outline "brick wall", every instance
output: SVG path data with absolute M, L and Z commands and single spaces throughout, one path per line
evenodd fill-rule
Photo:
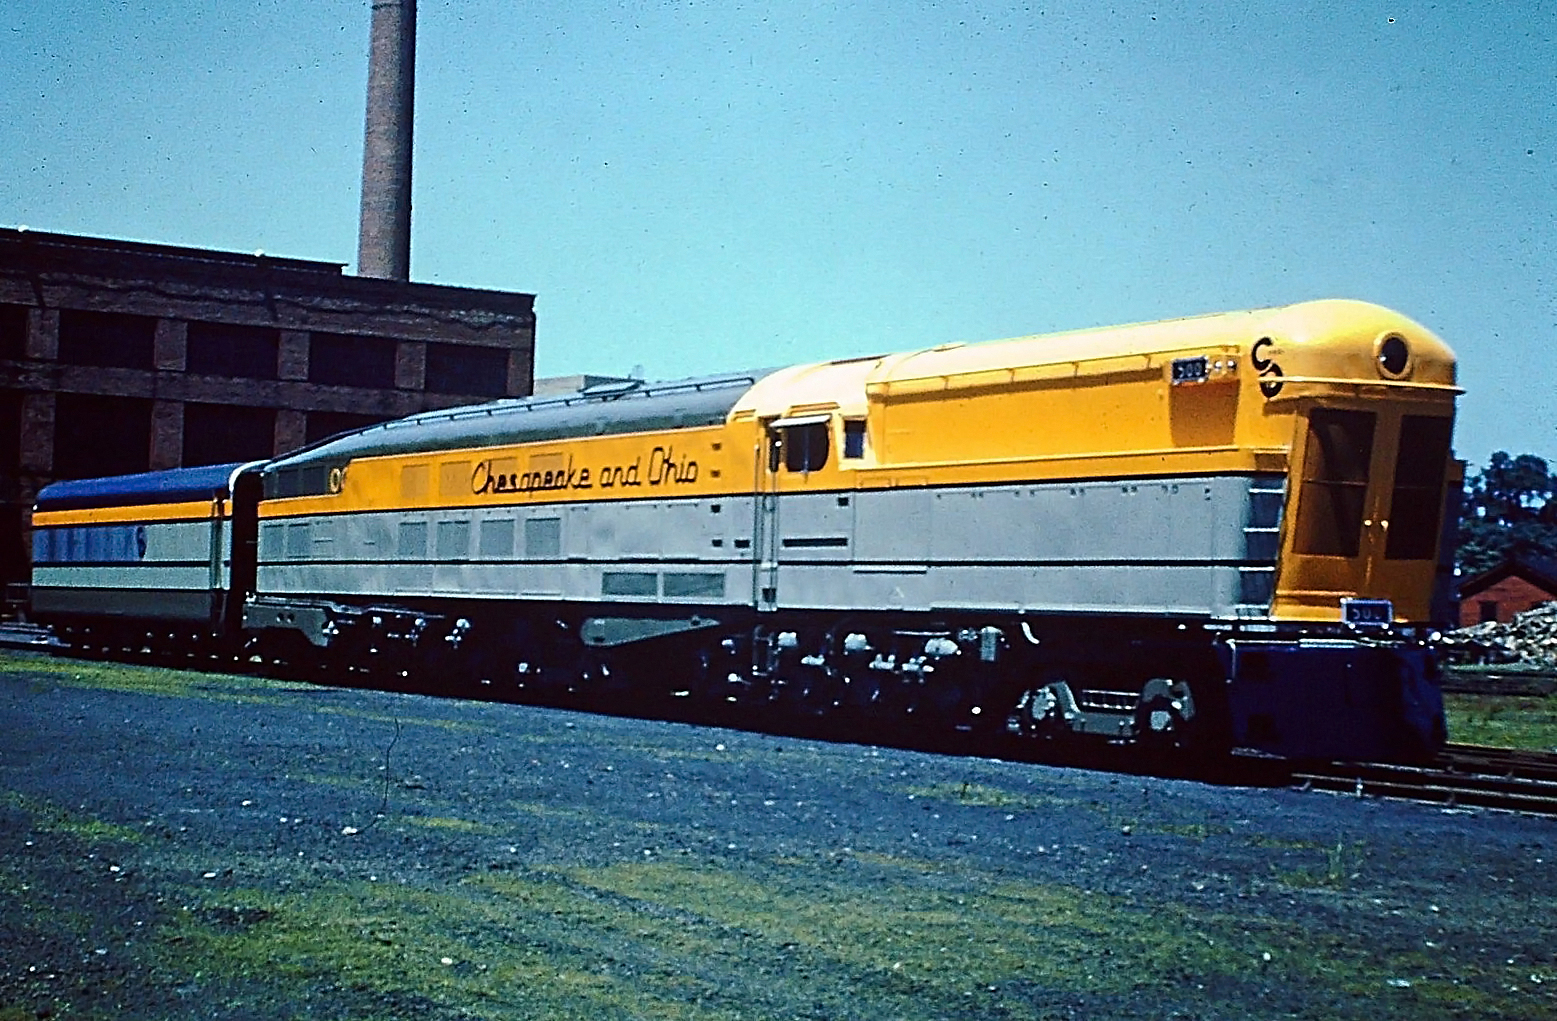
M 531 393 L 535 323 L 532 295 L 345 276 L 339 264 L 0 229 L 0 416 L 0 558 L 0 585 L 25 579 L 28 512 L 39 488 L 61 477 L 114 474 L 273 456 L 337 431 L 427 410 Z

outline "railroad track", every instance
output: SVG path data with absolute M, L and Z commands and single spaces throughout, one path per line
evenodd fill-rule
M 1557 755 L 1480 746 L 1448 744 L 1433 765 L 1417 767 L 1361 763 L 1337 763 L 1293 769 L 1292 782 L 1302 788 L 1352 794 L 1359 797 L 1379 797 L 1436 803 L 1454 807 L 1499 809 L 1537 815 L 1557 816 Z
M 0 648 L 47 651 L 62 648 L 49 629 L 38 625 L 8 622 L 2 622 L 0 626 Z

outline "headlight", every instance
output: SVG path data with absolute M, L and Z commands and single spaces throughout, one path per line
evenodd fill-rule
M 1393 378 L 1399 378 L 1405 374 L 1410 362 L 1410 348 L 1401 336 L 1390 334 L 1380 340 L 1377 350 L 1377 361 L 1382 375 Z

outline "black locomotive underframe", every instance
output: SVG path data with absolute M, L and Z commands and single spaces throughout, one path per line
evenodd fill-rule
M 1141 745 L 1163 751 L 1219 754 L 1235 744 L 1288 754 L 1292 716 L 1311 716 L 1351 699 L 1353 662 L 1341 665 L 1328 693 L 1316 698 L 1292 685 L 1269 684 L 1314 645 L 1386 654 L 1421 646 L 1409 632 L 1234 625 L 1203 620 L 957 611 L 940 613 L 791 611 L 759 612 L 746 608 L 518 601 L 435 600 L 383 602 L 337 598 L 259 597 L 246 602 L 241 625 L 216 634 L 203 625 L 83 619 L 56 629 L 78 653 L 190 658 L 265 669 L 308 680 L 634 713 L 663 713 L 761 726 L 810 721 L 868 741 L 900 732 L 965 735 L 976 749 L 1021 737 L 1065 745 L 1089 741 Z M 1426 705 L 1420 722 L 1381 737 L 1381 745 L 1409 758 L 1428 754 L 1442 734 L 1432 732 L 1433 707 Z M 1386 676 L 1372 712 L 1385 723 L 1360 723 L 1365 733 L 1395 729 L 1395 684 Z
M 245 614 L 248 653 L 299 671 L 342 680 L 632 711 L 668 701 L 783 717 L 826 718 L 869 729 L 909 728 L 1064 739 L 1085 735 L 1117 741 L 1148 740 L 1174 746 L 1225 747 L 1228 734 L 1220 637 L 1196 622 L 1136 618 L 1069 617 L 957 611 L 943 613 L 788 611 L 758 612 L 745 608 L 459 601 L 385 604 L 341 599 L 252 599 Z

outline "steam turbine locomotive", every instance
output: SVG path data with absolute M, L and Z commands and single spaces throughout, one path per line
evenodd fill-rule
M 53 484 L 40 493 L 34 516 L 33 616 L 80 650 L 199 648 L 318 673 L 605 706 L 658 698 L 847 720 L 860 735 L 907 722 L 1003 739 L 1100 740 L 1206 752 L 1241 746 L 1290 757 L 1420 760 L 1444 741 L 1442 706 L 1426 632 L 1447 614 L 1446 540 L 1461 469 L 1450 453 L 1456 373 L 1453 352 L 1418 323 L 1374 304 L 1332 301 L 649 384 L 632 381 L 550 398 L 513 399 L 409 417 L 333 437 L 275 460 Z

